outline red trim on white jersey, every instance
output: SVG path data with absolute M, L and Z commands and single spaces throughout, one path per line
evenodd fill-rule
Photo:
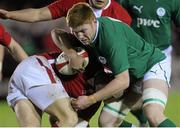
M 48 67 L 44 65 L 42 61 L 38 58 L 36 58 L 41 66 L 45 67 L 46 70 L 49 77 L 51 81 L 51 83 L 56 83 L 55 79 L 52 72 Z

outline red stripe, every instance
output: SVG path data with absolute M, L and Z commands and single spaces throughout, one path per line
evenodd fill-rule
M 66 65 L 69 64 L 69 61 L 67 61 L 65 62 L 56 64 L 56 68 L 59 70 L 60 69 Z
M 53 74 L 49 68 L 45 66 L 39 58 L 36 58 L 41 66 L 45 67 L 47 73 L 51 81 L 51 83 L 56 83 L 55 79 L 53 75 Z
M 81 54 L 80 55 L 85 58 L 86 57 L 88 57 L 88 53 L 86 52 L 84 52 Z

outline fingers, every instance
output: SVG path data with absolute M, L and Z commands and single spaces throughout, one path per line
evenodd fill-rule
M 5 19 L 9 18 L 7 16 L 8 11 L 1 9 L 0 10 L 0 18 Z
M 77 111 L 78 111 L 77 103 L 77 99 L 73 98 L 71 98 L 71 104 L 74 110 Z

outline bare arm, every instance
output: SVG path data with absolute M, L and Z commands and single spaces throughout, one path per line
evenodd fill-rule
M 117 94 L 121 92 L 127 88 L 128 88 L 129 84 L 129 75 L 128 70 L 125 71 L 115 76 L 116 77 L 103 88 L 92 95 L 95 98 L 96 102 L 99 101 L 104 100 Z
M 66 53 L 68 53 L 69 49 L 69 44 L 65 43 L 67 44 L 64 43 L 62 38 L 62 34 L 66 32 L 61 29 L 57 28 L 56 28 L 52 30 L 51 33 L 51 34 L 53 41 L 56 45 L 56 46 Z
M 11 42 L 9 46 L 7 46 L 8 49 L 13 57 L 19 62 L 20 62 L 28 57 L 27 53 L 26 53 L 20 45 L 12 38 L 11 37 Z
M 2 74 L 3 76 L 2 71 L 3 67 L 4 53 L 4 47 L 2 46 L 0 46 L 0 81 L 2 81 L 2 76 L 3 78 Z
M 28 22 L 34 22 L 43 21 L 50 20 L 52 19 L 51 14 L 48 8 L 47 7 L 43 7 L 43 8 L 36 9 L 32 8 L 20 10 L 14 11 L 8 11 L 1 9 L 0 10 L 0 18 L 6 19 L 10 19 L 19 21 Z
M 59 48 L 70 58 L 75 58 L 77 56 L 75 51 L 71 49 L 73 48 L 72 47 L 69 41 L 65 35 L 66 35 L 69 33 L 65 31 L 65 30 L 57 28 L 56 28 L 52 30 L 51 33 L 51 34 L 53 41 L 57 46 Z
M 4 46 L 9 49 L 9 50 L 12 55 L 17 61 L 21 61 L 26 58 L 28 57 L 28 56 L 24 50 L 22 48 L 11 36 L 8 32 L 7 33 L 3 25 L 1 23 L 0 25 L 0 44 Z
M 117 94 L 122 92 L 124 90 L 129 87 L 129 75 L 128 70 L 125 71 L 115 76 L 116 77 L 103 88 L 95 93 L 89 96 L 80 96 L 76 99 L 78 100 L 72 101 L 72 103 L 74 108 L 79 109 L 84 109 L 97 102 L 103 100 L 107 99 L 113 96 L 113 95 L 117 95 Z

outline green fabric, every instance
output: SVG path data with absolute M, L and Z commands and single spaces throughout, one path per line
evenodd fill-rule
M 160 50 L 155 48 L 154 45 L 148 43 L 138 35 L 127 25 L 117 20 L 110 18 L 109 18 L 102 17 L 98 19 L 99 23 L 99 26 L 98 35 L 92 45 L 98 54 L 106 59 L 107 63 L 107 64 L 112 71 L 114 75 L 116 75 L 126 70 L 129 70 L 130 74 L 131 75 L 136 78 L 140 78 L 144 76 L 144 75 L 153 65 L 162 60 L 166 57 L 165 56 Z
M 119 127 L 132 127 L 132 124 L 124 120 L 123 121 Z
M 176 127 L 176 126 L 171 120 L 167 119 L 165 120 L 164 121 L 160 123 L 158 127 Z
M 159 99 L 151 98 L 144 100 L 143 103 L 144 104 L 147 102 L 152 101 L 156 101 L 160 102 L 165 105 L 167 104 L 163 101 Z
M 155 46 L 163 50 L 169 46 L 172 42 L 172 22 L 174 22 L 177 27 L 180 27 L 180 0 L 117 0 L 117 2 L 121 3 L 127 10 L 131 16 L 133 20 L 132 21 L 132 28 L 141 36 L 147 41 L 150 43 L 155 44 Z
M 124 114 L 124 113 L 119 111 L 114 108 L 113 108 L 107 104 L 106 104 L 103 106 L 111 110 L 112 111 L 113 111 L 119 114 L 120 115 L 126 116 L 126 114 Z
M 139 110 L 131 110 L 131 113 L 137 118 L 141 125 L 142 124 L 146 124 L 148 121 L 142 109 L 137 109 Z

